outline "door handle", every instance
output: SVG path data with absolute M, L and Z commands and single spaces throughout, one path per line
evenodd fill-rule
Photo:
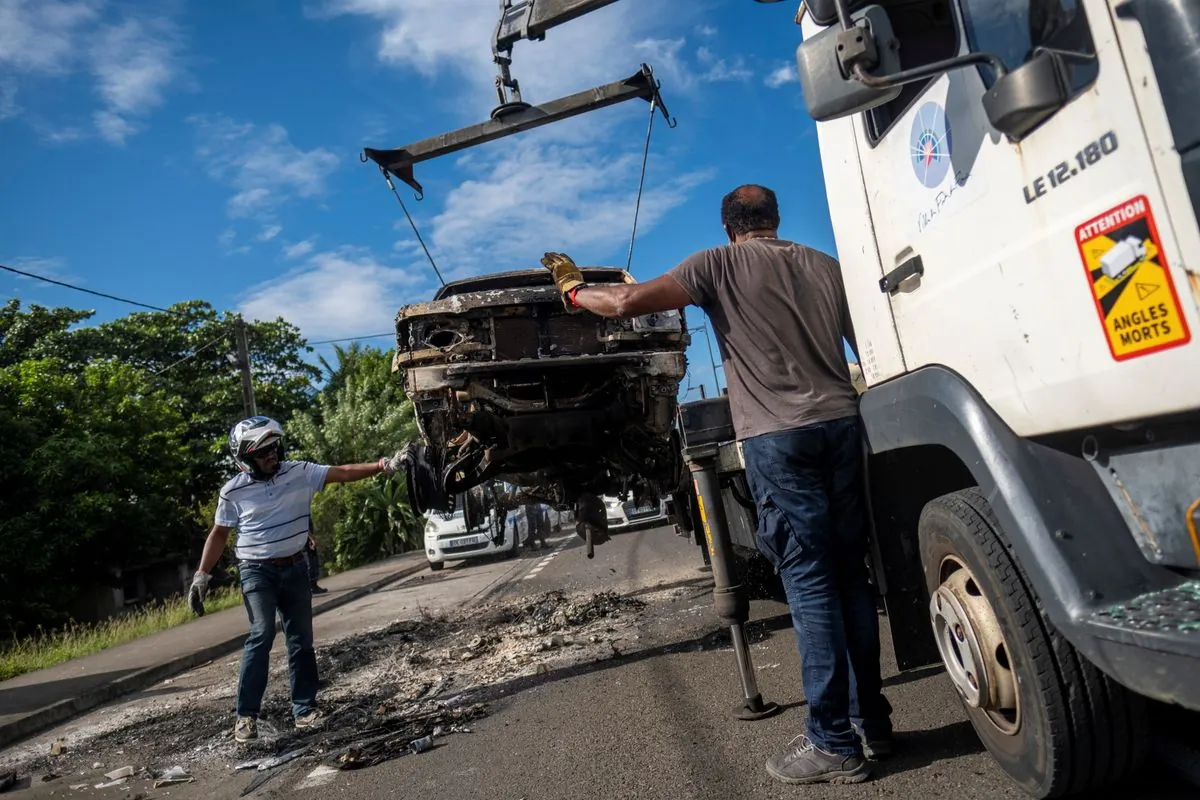
M 894 296 L 897 292 L 908 293 L 919 287 L 924 271 L 922 258 L 918 255 L 913 255 L 881 278 L 879 284 L 881 292 Z

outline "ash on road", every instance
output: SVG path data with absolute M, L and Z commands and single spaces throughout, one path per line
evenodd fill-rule
M 292 729 L 282 637 L 278 639 L 257 743 L 236 744 L 232 736 L 237 653 L 61 727 L 0 757 L 33 783 L 19 796 L 33 798 L 88 795 L 116 800 L 304 796 L 391 797 L 399 791 L 448 798 L 646 798 L 925 797 L 1023 798 L 981 748 L 948 681 L 938 668 L 888 675 L 886 692 L 897 710 L 899 756 L 879 766 L 874 780 L 856 787 L 789 787 L 772 781 L 763 770 L 763 761 L 804 728 L 797 652 L 785 605 L 769 600 L 755 601 L 748 633 L 763 697 L 785 705 L 785 713 L 758 723 L 737 722 L 731 714 L 739 695 L 729 638 L 711 612 L 711 583 L 695 547 L 661 529 L 615 536 L 587 562 L 575 537 L 563 538 L 554 550 L 530 553 L 518 561 L 480 562 L 425 574 L 317 619 L 318 661 L 323 683 L 320 701 L 329 718 L 321 729 L 302 732 Z M 1143 781 L 1113 796 L 1141 800 L 1194 797 L 1196 792 L 1150 772 Z M 154 787 L 154 779 L 177 766 L 194 781 Z M 135 773 L 107 788 L 104 773 L 127 766 Z M 280 754 L 291 759 L 270 769 L 257 769 L 258 762 Z M 432 735 L 416 752 L 410 743 Z M 48 755 L 59 740 L 62 754 Z

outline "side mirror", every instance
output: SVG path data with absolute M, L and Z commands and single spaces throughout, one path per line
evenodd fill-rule
M 991 126 L 1017 143 L 1065 106 L 1070 96 L 1068 85 L 1067 66 L 1058 53 L 1042 50 L 1021 66 L 998 78 L 983 98 L 983 105 Z
M 865 111 L 895 99 L 903 89 L 901 85 L 878 88 L 867 86 L 855 77 L 843 66 L 849 61 L 860 58 L 873 76 L 883 78 L 900 72 L 899 42 L 895 36 L 886 11 L 877 5 L 867 7 L 853 15 L 853 29 L 844 32 L 838 25 L 828 28 L 801 43 L 797 50 L 798 73 L 809 116 L 819 122 L 831 120 Z

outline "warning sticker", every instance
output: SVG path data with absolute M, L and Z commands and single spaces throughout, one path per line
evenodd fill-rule
M 1093 218 L 1076 228 L 1076 239 L 1098 313 L 1114 359 L 1121 361 L 1185 344 L 1191 339 L 1178 299 L 1148 200 L 1145 196 L 1138 196 Z

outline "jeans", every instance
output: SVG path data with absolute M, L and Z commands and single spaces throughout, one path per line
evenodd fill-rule
M 879 632 L 875 593 L 870 585 L 867 567 L 868 535 L 861 435 L 857 417 L 848 417 L 746 439 L 742 444 L 747 477 L 758 510 L 757 546 L 781 577 L 787 595 L 802 662 L 802 683 L 809 708 L 808 734 L 813 743 L 824 751 L 845 755 L 860 755 L 863 747 L 851 724 L 858 725 L 868 739 L 888 738 L 892 731 L 890 705 L 882 693 Z
M 318 676 L 313 640 L 311 591 L 306 558 L 283 566 L 245 561 L 239 563 L 240 579 L 245 607 L 249 617 L 250 631 L 244 647 L 237 697 L 237 716 L 258 718 L 268 679 L 270 652 L 274 643 L 276 611 L 281 618 L 287 645 L 293 714 L 297 717 L 315 709 Z

